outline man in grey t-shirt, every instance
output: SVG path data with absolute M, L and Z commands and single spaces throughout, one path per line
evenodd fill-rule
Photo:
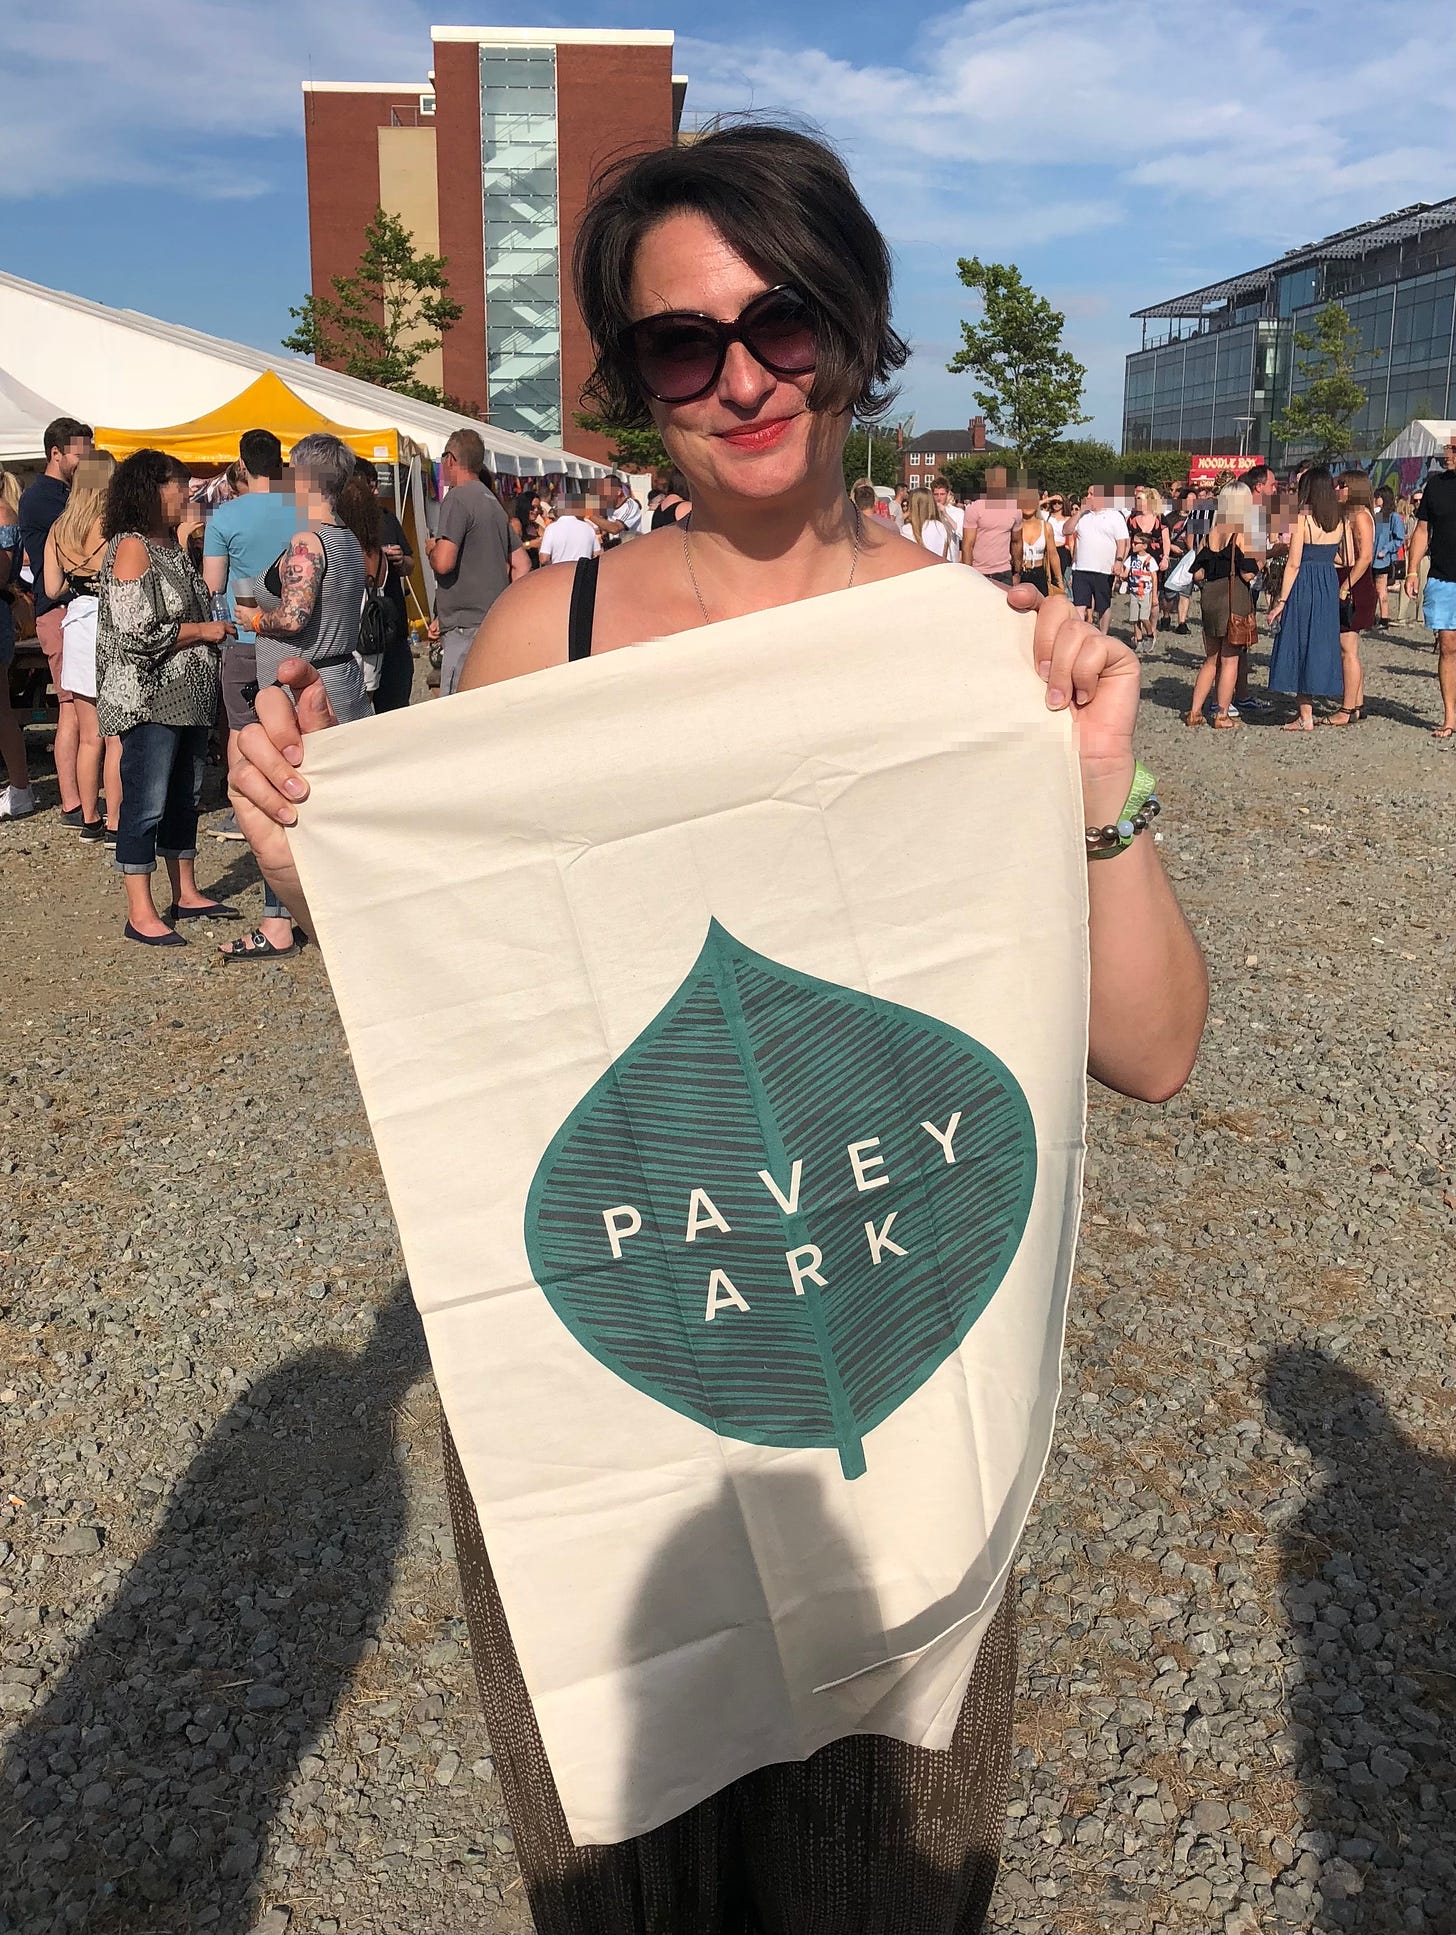
M 429 632 L 441 645 L 441 697 L 455 693 L 468 649 L 488 610 L 510 581 L 529 572 L 529 559 L 495 495 L 480 480 L 486 452 L 478 433 L 462 429 L 451 434 L 442 457 L 441 474 L 448 491 L 441 505 L 437 533 L 424 547 L 437 581 L 435 613 Z

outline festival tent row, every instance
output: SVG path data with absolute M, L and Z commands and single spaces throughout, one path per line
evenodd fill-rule
M 63 412 L 5 371 L 0 368 L 0 467 L 21 463 L 44 463 L 44 428 Z
M 394 426 L 370 429 L 349 426 L 328 417 L 308 403 L 271 369 L 257 377 L 236 395 L 205 414 L 185 422 L 161 426 L 95 426 L 95 442 L 120 460 L 145 447 L 164 449 L 195 471 L 227 466 L 237 456 L 241 434 L 253 427 L 269 429 L 279 437 L 286 463 L 294 445 L 307 435 L 327 432 L 345 442 L 354 453 L 378 464 L 409 464 L 421 448 Z
M 117 309 L 0 272 L 0 365 L 21 389 L 58 400 L 58 410 L 92 423 L 146 429 L 204 418 L 230 404 L 254 377 L 273 371 L 298 398 L 326 418 L 360 431 L 394 431 L 437 462 L 452 431 L 471 427 L 482 436 L 490 469 L 523 478 L 557 474 L 577 479 L 606 476 L 609 467 L 293 357 L 261 351 L 129 310 Z

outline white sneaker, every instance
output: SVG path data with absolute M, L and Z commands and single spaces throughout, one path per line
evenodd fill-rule
M 0 819 L 28 817 L 36 812 L 33 788 L 10 785 L 0 791 Z

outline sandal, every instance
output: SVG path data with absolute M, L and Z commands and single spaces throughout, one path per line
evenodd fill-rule
M 1194 728 L 1203 726 L 1207 723 L 1203 714 L 1199 713 L 1190 713 L 1184 716 L 1185 727 Z
M 1216 714 L 1211 723 L 1213 728 L 1217 730 L 1236 730 L 1242 728 L 1243 722 L 1238 716 L 1225 713 Z
M 200 906 L 184 907 L 177 903 L 172 904 L 163 918 L 173 924 L 187 920 L 240 918 L 240 910 L 228 903 L 209 902 Z
M 1431 730 L 1430 736 L 1438 740 L 1445 740 L 1456 736 L 1456 727 L 1442 725 Z
M 1364 704 L 1353 707 L 1342 707 L 1320 722 L 1325 726 L 1341 729 L 1364 721 L 1366 715 Z
M 1313 721 L 1307 724 L 1298 718 L 1282 725 L 1279 729 L 1285 732 L 1312 732 L 1314 728 Z
M 257 959 L 275 959 L 287 957 L 301 951 L 296 929 L 295 938 L 288 947 L 279 947 L 270 942 L 259 929 L 255 929 L 218 951 L 223 961 L 232 962 Z

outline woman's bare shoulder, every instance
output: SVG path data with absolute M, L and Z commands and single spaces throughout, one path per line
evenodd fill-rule
M 861 581 L 872 581 L 900 576 L 925 569 L 942 567 L 944 560 L 921 544 L 909 539 L 880 517 L 870 516 L 861 520 L 861 565 L 855 576 Z
M 460 684 L 462 690 L 496 683 L 565 662 L 568 655 L 568 626 L 574 570 L 562 565 L 545 565 L 514 582 L 496 599 L 476 633 L 463 669 Z

